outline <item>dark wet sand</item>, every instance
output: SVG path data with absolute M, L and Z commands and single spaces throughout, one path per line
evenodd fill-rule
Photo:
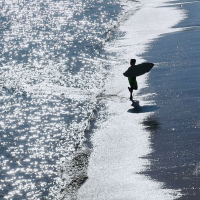
M 144 121 L 144 124 L 151 133 L 151 140 L 153 151 L 148 157 L 151 163 L 145 174 L 158 181 L 165 183 L 166 188 L 181 189 L 183 196 L 178 199 L 185 200 L 199 200 L 200 198 L 200 141 L 200 90 L 199 85 L 200 71 L 200 17 L 199 13 L 200 7 L 200 1 L 190 1 L 184 4 L 185 1 L 181 1 L 181 8 L 185 9 L 189 17 L 179 24 L 176 28 L 183 28 L 183 31 L 168 34 L 158 40 L 152 44 L 152 48 L 148 52 L 143 55 L 147 61 L 156 63 L 156 67 L 151 71 L 148 82 L 150 86 L 142 90 L 140 94 L 149 93 L 156 93 L 157 95 L 148 98 L 154 100 L 158 108 L 153 115 Z

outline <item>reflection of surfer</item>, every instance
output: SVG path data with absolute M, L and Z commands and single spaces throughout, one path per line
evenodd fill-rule
M 133 90 L 137 90 L 138 88 L 136 77 L 128 77 L 128 80 L 131 87 L 128 87 L 128 88 L 130 92 L 130 100 L 132 100 L 133 99 L 132 92 L 133 94 Z M 136 60 L 135 59 L 131 59 L 130 61 L 131 67 L 134 67 L 136 62 Z

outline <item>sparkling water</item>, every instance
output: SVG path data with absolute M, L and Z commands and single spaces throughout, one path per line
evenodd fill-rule
M 109 67 L 103 47 L 112 37 L 120 22 L 127 13 L 128 8 L 119 0 L 103 1 L 99 0 L 0 0 L 0 7 L 0 100 L 0 109 L 1 113 L 0 122 L 0 194 L 3 199 L 37 199 L 58 198 L 67 184 L 71 182 L 70 178 L 63 177 L 62 171 L 66 171 L 67 160 L 72 160 L 74 153 L 83 148 L 86 139 L 84 133 L 89 127 L 90 122 L 94 117 L 94 112 L 97 107 L 97 96 L 103 91 L 104 83 Z

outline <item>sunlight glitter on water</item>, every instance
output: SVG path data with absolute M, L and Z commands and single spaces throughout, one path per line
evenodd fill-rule
M 0 106 L 1 116 L 0 123 L 1 131 L 0 163 L 1 169 L 0 181 L 1 196 L 6 199 L 33 199 L 48 198 L 49 188 L 53 186 L 56 177 L 58 177 L 57 164 L 62 157 L 69 157 L 85 141 L 84 134 L 84 129 L 88 128 L 88 122 L 91 118 L 96 105 L 96 96 L 101 90 L 107 71 L 102 46 L 110 36 L 110 30 L 118 20 L 118 16 L 121 11 L 121 7 L 118 0 L 113 0 L 108 2 L 88 0 L 55 1 L 51 0 L 40 1 L 36 0 L 30 1 L 7 0 L 0 2 L 1 9 L 0 14 L 0 42 L 1 61 L 0 82 L 1 89 L 0 94 L 1 102 Z

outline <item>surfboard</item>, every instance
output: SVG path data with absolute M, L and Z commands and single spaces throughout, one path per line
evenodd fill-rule
M 150 71 L 154 65 L 153 63 L 143 63 L 133 66 L 129 67 L 127 71 L 123 73 L 124 76 L 129 77 L 136 77 L 144 74 Z

